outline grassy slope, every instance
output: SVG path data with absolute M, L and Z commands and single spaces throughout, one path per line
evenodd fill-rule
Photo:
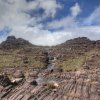
M 11 51 L 7 52 L 3 51 L 0 51 L 0 68 L 9 67 L 19 66 L 28 68 L 32 67 L 33 68 L 41 68 L 45 67 L 45 63 L 44 63 L 42 58 L 39 56 L 44 56 L 40 54 L 39 55 L 40 51 L 36 50 L 32 50 L 32 52 L 27 53 L 23 52 L 19 53 L 21 54 L 17 53 L 24 50 L 14 50 L 16 51 Z M 83 55 L 77 55 L 77 54 L 72 57 L 64 58 L 64 62 L 63 60 L 58 64 L 57 65 L 57 66 L 61 66 L 64 70 L 76 70 L 82 68 L 82 66 L 87 60 L 91 59 L 92 55 L 95 54 L 96 50 L 95 49 L 87 52 Z M 28 63 L 25 64 L 23 61 L 23 58 L 26 57 L 28 58 Z M 59 60 L 58 61 L 59 63 Z
M 90 60 L 93 54 L 95 54 L 96 50 L 92 50 L 88 52 L 87 52 L 83 55 L 78 56 L 80 55 L 76 55 L 76 56 L 72 58 L 68 58 L 61 63 L 60 63 L 59 67 L 60 65 L 63 69 L 68 71 L 69 70 L 76 70 L 81 69 L 83 64 L 88 60 Z
M 20 53 L 20 50 L 10 51 L 9 52 L 5 51 L 7 52 L 3 51 L 0 50 L 0 68 L 8 67 L 21 66 L 30 67 L 34 67 L 38 68 L 46 66 L 44 65 L 46 64 L 39 59 L 41 59 L 39 55 L 37 55 L 34 53 L 29 54 L 27 53 L 22 53 L 18 54 L 19 51 Z M 23 59 L 25 58 L 23 57 L 27 57 L 28 58 L 27 62 L 28 60 L 28 63 L 24 63 Z

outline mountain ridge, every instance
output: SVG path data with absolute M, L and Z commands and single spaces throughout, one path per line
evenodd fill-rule
M 15 49 L 24 48 L 26 45 L 26 47 L 29 46 L 29 47 L 36 46 L 30 43 L 30 42 L 26 40 L 21 38 L 17 38 L 14 36 L 8 36 L 7 39 L 0 44 L 0 48 L 3 49 Z
M 38 47 L 45 47 L 43 48 L 48 47 L 52 47 L 50 48 L 55 47 L 62 45 L 63 46 L 70 44 L 72 44 L 76 42 L 82 42 L 82 41 L 86 42 L 90 42 L 94 44 L 99 44 L 100 42 L 100 40 L 94 40 L 96 41 L 92 40 L 88 39 L 90 38 L 84 37 L 79 37 L 67 40 L 63 43 L 53 46 L 42 46 L 33 44 L 29 42 L 29 41 L 22 38 L 17 38 L 14 36 L 8 36 L 6 40 L 2 42 L 1 41 L 0 48 L 1 49 L 13 49 L 22 48 L 26 46 L 31 47 L 35 47 L 33 46 Z

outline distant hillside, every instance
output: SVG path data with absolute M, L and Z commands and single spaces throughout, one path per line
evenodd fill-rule
M 19 67 L 17 66 L 24 67 L 31 67 L 38 68 L 45 67 L 46 65 L 46 58 L 45 54 L 42 53 L 42 52 L 44 48 L 44 47 L 37 46 L 32 44 L 26 40 L 25 40 L 21 38 L 17 38 L 14 36 L 8 36 L 7 39 L 0 44 L 0 67 L 1 69 L 7 67 Z
M 51 48 L 52 54 L 50 55 L 55 55 L 57 58 L 57 66 L 63 67 L 64 69 L 69 70 L 81 68 L 84 64 L 84 62 L 92 57 L 92 55 L 93 55 L 98 51 L 100 51 L 100 40 L 96 41 L 93 41 L 85 37 L 79 37 L 74 39 L 73 39 L 66 41 L 66 42 L 59 45 L 55 46 Z
M 61 44 L 56 46 L 50 47 L 46 47 L 33 45 L 27 41 L 21 38 L 18 38 L 18 39 L 13 36 L 9 36 L 6 41 L 5 41 L 0 44 L 0 66 L 1 68 L 5 66 L 13 67 L 16 66 L 24 66 L 36 68 L 42 68 L 46 66 L 47 64 L 46 60 L 47 61 L 48 60 L 46 56 L 46 54 L 50 53 L 49 54 L 49 56 L 53 56 L 57 59 L 56 64 L 57 67 L 61 67 L 66 70 L 74 70 L 82 67 L 83 66 L 85 61 L 91 58 L 93 54 L 94 54 L 99 50 L 100 52 L 100 40 L 96 41 L 92 41 L 89 39 L 85 37 L 81 37 L 69 40 L 64 43 Z
M 3 49 L 17 49 L 27 47 L 32 47 L 33 45 L 26 40 L 25 40 L 21 38 L 17 38 L 14 36 L 8 36 L 7 39 L 0 44 L 0 48 Z

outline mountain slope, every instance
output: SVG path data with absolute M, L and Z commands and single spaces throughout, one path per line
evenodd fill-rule
M 21 38 L 16 39 L 15 36 L 8 36 L 6 41 L 4 41 L 0 44 L 0 48 L 3 49 L 16 49 L 28 47 L 32 47 L 33 45 L 27 41 Z
M 85 37 L 81 37 L 69 40 L 64 43 L 61 44 L 56 46 L 50 47 L 42 47 L 33 45 L 27 41 L 23 39 L 19 38 L 17 39 L 13 36 L 9 36 L 6 41 L 2 42 L 0 45 L 0 62 L 0 66 L 1 68 L 5 66 L 11 67 L 18 66 L 24 66 L 41 68 L 45 67 L 47 63 L 47 58 L 45 53 L 47 52 L 47 55 L 49 52 L 49 55 L 53 56 L 57 59 L 56 64 L 56 66 L 61 67 L 65 70 L 75 70 L 81 67 L 87 59 L 90 59 L 93 54 L 98 50 L 100 50 L 100 40 L 96 41 L 92 41 Z
M 85 61 L 91 58 L 93 54 L 95 54 L 96 51 L 100 50 L 100 44 L 99 40 L 97 41 L 92 41 L 85 37 L 81 37 L 77 38 L 69 40 L 62 44 L 52 47 L 51 51 L 54 53 L 51 55 L 55 55 L 57 58 L 57 65 L 64 68 L 66 70 L 74 70 L 78 68 L 82 68 L 81 67 L 84 63 Z
M 40 68 L 45 67 L 46 63 L 45 64 L 46 59 L 45 58 L 46 56 L 42 53 L 43 49 L 43 47 L 37 46 L 32 44 L 26 40 L 25 40 L 21 38 L 16 38 L 13 36 L 8 36 L 10 37 L 6 37 L 8 38 L 0 44 L 0 69 L 7 67 L 19 67 L 17 66 L 24 67 L 31 67 Z
M 80 38 L 78 38 L 67 41 L 63 44 L 52 47 L 29 47 L 25 46 L 25 49 L 21 44 L 22 47 L 20 49 L 11 49 L 13 46 L 8 51 L 2 50 L 0 52 L 0 65 L 1 67 L 3 63 L 2 71 L 3 73 L 4 74 L 0 75 L 0 100 L 99 100 L 100 96 L 100 41 L 92 41 L 84 37 Z M 14 44 L 11 43 L 11 45 L 14 45 Z M 13 42 L 17 39 L 11 41 L 13 41 Z

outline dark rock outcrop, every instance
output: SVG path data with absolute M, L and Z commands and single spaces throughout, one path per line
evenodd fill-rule
M 6 75 L 0 75 L 0 85 L 4 87 L 5 87 L 12 84 L 11 83 L 11 82 L 8 76 Z
M 29 46 L 27 47 L 32 47 L 33 45 L 27 41 L 21 38 L 18 38 L 18 39 L 14 36 L 8 36 L 6 41 L 4 41 L 0 44 L 0 48 L 3 49 L 16 49 L 23 48 Z

